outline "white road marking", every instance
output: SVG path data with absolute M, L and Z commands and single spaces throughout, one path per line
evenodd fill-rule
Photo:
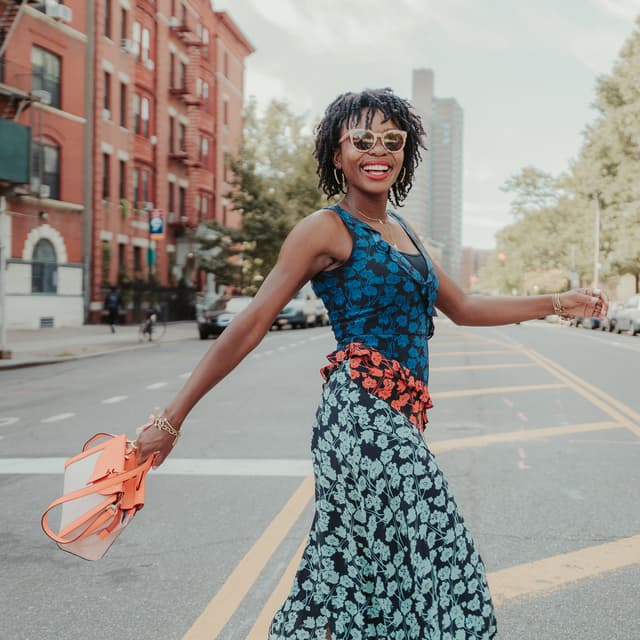
M 260 353 L 255 353 L 257 354 L 253 354 L 251 357 L 255 359 L 258 359 L 262 357 L 262 354 Z
M 519 456 L 518 464 L 518 468 L 521 470 L 526 470 L 530 469 L 530 467 L 526 462 L 526 455 L 524 450 L 521 446 L 519 449 L 518 447 L 518 458 Z
M 281 346 L 277 347 L 277 350 L 279 351 L 283 351 L 287 349 L 287 347 L 285 346 Z
M 185 378 L 189 378 L 191 376 L 192 372 L 188 371 L 190 372 L 181 373 L 179 377 L 183 379 Z
M 18 422 L 20 418 L 16 417 L 0 417 L 0 427 L 5 427 L 10 426 Z
M 292 477 L 307 477 L 313 473 L 312 463 L 310 459 L 179 459 L 168 459 L 159 469 L 152 472 L 168 475 L 229 476 L 269 476 Z M 0 458 L 0 475 L 27 474 L 63 474 L 65 458 Z
M 52 423 L 64 420 L 75 416 L 75 413 L 61 413 L 63 414 L 58 414 L 41 420 L 42 423 Z
M 157 389 L 162 388 L 168 385 L 168 383 L 166 382 L 158 382 L 149 385 L 145 388 L 148 390 L 153 390 Z
M 330 332 L 325 332 L 321 334 L 310 338 L 308 339 L 312 341 L 313 341 L 325 338 L 330 336 L 333 334 Z
M 104 404 L 112 404 L 116 403 L 121 402 L 127 399 L 129 397 L 126 395 L 122 395 L 120 396 L 116 396 L 112 397 L 102 400 L 103 405 Z
M 275 352 L 272 350 L 266 350 L 264 353 L 265 356 L 268 356 L 273 354 Z

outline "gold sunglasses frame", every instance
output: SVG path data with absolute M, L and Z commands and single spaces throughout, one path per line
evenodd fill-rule
M 379 140 L 386 151 L 390 153 L 397 153 L 403 150 L 405 146 L 407 137 L 407 132 L 399 129 L 392 129 L 379 133 L 360 127 L 347 130 L 339 140 L 338 143 L 340 144 L 347 139 L 349 139 L 354 149 L 361 153 L 366 153 L 375 148 Z M 368 149 L 364 150 L 358 149 L 353 140 L 353 134 L 358 131 L 363 131 L 369 133 L 374 136 L 373 144 Z M 400 133 L 402 138 L 402 146 L 397 150 L 389 150 L 384 141 L 384 136 L 390 133 Z

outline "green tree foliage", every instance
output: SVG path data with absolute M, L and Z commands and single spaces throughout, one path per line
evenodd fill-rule
M 230 165 L 234 175 L 233 186 L 230 196 L 234 209 L 241 211 L 243 218 L 244 249 L 243 260 L 243 278 L 245 291 L 252 294 L 275 264 L 280 247 L 286 236 L 296 223 L 311 212 L 324 206 L 325 200 L 318 188 L 313 155 L 314 140 L 303 116 L 294 115 L 285 102 L 273 100 L 261 116 L 258 112 L 256 102 L 251 100 L 246 107 L 243 141 L 239 157 L 231 161 Z
M 594 106 L 597 110 L 597 118 L 585 128 L 583 149 L 565 174 L 556 179 L 534 167 L 526 167 L 506 181 L 502 189 L 515 195 L 510 206 L 516 222 L 497 233 L 497 255 L 502 253 L 506 257 L 502 263 L 496 258 L 490 262 L 481 277 L 481 288 L 507 292 L 512 289 L 530 290 L 531 273 L 556 270 L 568 274 L 573 266 L 580 281 L 585 284 L 591 281 L 594 266 L 595 219 L 598 208 L 600 213 L 600 255 L 601 275 L 605 277 L 633 273 L 640 284 L 640 142 L 640 31 L 637 27 L 623 47 L 611 73 L 598 79 Z
M 215 221 L 210 220 L 200 225 L 194 232 L 192 236 L 196 246 L 196 254 L 198 267 L 204 271 L 213 274 L 217 285 L 225 286 L 240 285 L 241 277 L 241 262 L 240 257 L 243 247 L 243 234 L 241 230 L 229 228 Z

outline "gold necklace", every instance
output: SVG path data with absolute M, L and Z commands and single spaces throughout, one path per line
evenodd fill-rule
M 384 240 L 391 244 L 397 251 L 398 247 L 395 238 L 395 236 L 392 227 L 392 223 L 390 222 L 388 214 L 385 213 L 385 219 L 373 218 L 367 215 L 359 209 L 360 208 L 355 207 L 356 211 L 362 216 L 369 221 L 383 225 L 383 230 L 389 223 L 389 231 L 390 239 L 385 238 L 385 237 L 381 230 L 380 234 Z

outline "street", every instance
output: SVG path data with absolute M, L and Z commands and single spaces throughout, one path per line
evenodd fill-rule
M 329 328 L 270 332 L 260 346 L 192 411 L 172 457 L 148 478 L 146 506 L 103 559 L 93 564 L 62 552 L 41 532 L 39 519 L 46 505 L 61 494 L 63 462 L 96 432 L 128 433 L 131 438 L 153 409 L 164 405 L 179 388 L 211 341 L 190 340 L 162 343 L 152 348 L 57 364 L 0 372 L 0 493 L 4 510 L 1 526 L 0 638 L 10 640 L 73 640 L 114 637 L 141 640 L 265 640 L 270 618 L 286 597 L 312 518 L 313 485 L 309 449 L 312 419 L 321 388 L 319 370 L 334 345 Z M 537 322 L 492 329 L 458 327 L 439 319 L 431 346 L 430 388 L 434 403 L 425 437 L 443 470 L 485 562 L 496 607 L 501 640 L 638 640 L 640 636 L 640 499 L 640 397 L 638 393 L 640 338 Z

